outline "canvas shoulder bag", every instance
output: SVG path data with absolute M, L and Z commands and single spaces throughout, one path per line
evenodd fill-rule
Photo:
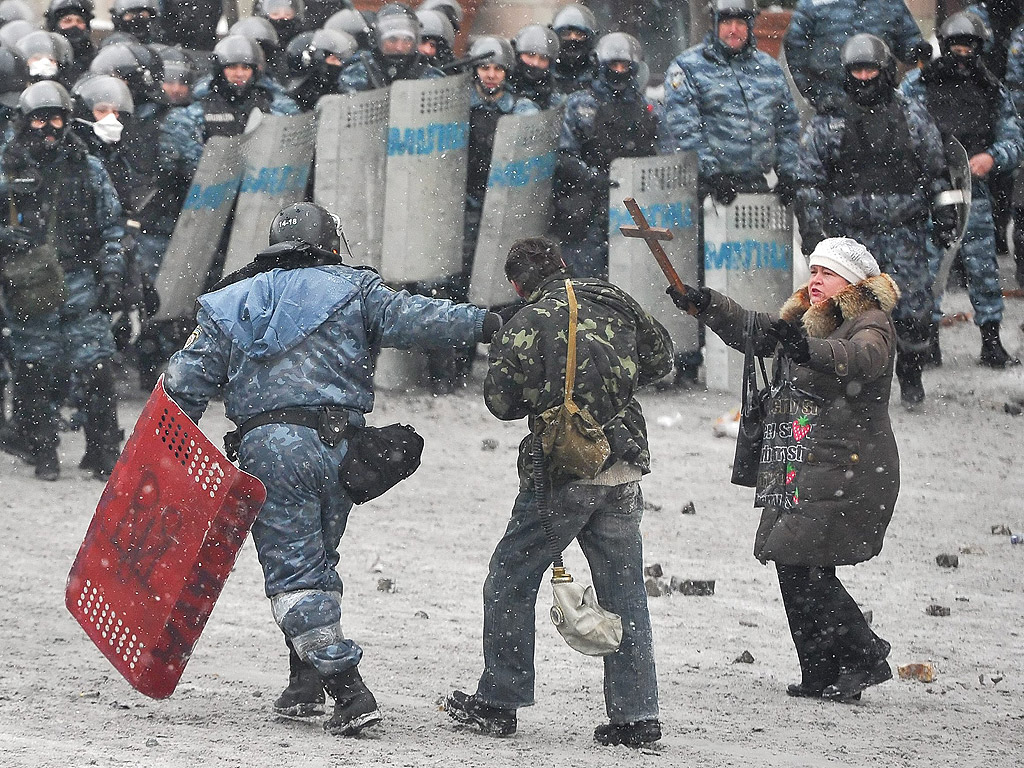
M 537 418 L 535 434 L 539 435 L 548 466 L 553 475 L 570 479 L 593 479 L 602 469 L 611 453 L 609 443 L 602 427 L 585 408 L 580 408 L 573 399 L 576 369 L 576 346 L 578 319 L 578 306 L 571 280 L 565 279 L 565 285 L 569 306 L 568 347 L 566 363 L 566 373 L 562 403 L 541 413 Z

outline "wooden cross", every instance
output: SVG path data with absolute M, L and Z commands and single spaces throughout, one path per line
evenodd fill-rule
M 620 231 L 624 237 L 643 239 L 646 243 L 672 286 L 681 293 L 685 293 L 686 289 L 659 241 L 663 240 L 667 241 L 673 239 L 673 233 L 668 228 L 650 227 L 639 205 L 634 198 L 628 198 L 623 201 L 637 226 L 620 226 Z

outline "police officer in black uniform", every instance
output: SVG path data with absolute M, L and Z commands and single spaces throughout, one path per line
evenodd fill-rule
M 510 77 L 510 87 L 518 96 L 529 99 L 542 110 L 558 106 L 564 102 L 565 95 L 556 90 L 553 66 L 559 55 L 560 45 L 558 35 L 550 28 L 536 23 L 522 28 L 513 39 L 512 44 L 516 54 L 516 63 Z
M 73 82 L 88 70 L 96 51 L 91 38 L 91 24 L 94 9 L 92 0 L 51 0 L 46 13 L 47 28 L 65 37 L 71 45 L 74 58 L 68 72 L 68 81 Z

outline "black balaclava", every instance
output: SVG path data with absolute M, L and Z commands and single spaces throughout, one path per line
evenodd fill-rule
M 25 122 L 21 133 L 22 143 L 31 156 L 38 161 L 44 162 L 50 159 L 61 146 L 69 128 L 69 116 L 61 110 L 37 110 L 24 118 Z M 34 117 L 45 117 L 47 122 L 39 129 L 30 128 L 29 121 Z M 64 126 L 58 129 L 48 121 L 55 115 L 60 115 L 64 117 Z M 57 139 L 52 145 L 47 145 L 45 141 L 46 137 L 53 137 Z

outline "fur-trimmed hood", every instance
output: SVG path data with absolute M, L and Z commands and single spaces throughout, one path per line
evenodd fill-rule
M 788 322 L 794 323 L 800 320 L 808 335 L 814 338 L 827 338 L 844 322 L 872 309 L 880 309 L 888 315 L 892 312 L 900 296 L 899 288 L 890 276 L 884 273 L 848 286 L 826 301 L 812 306 L 807 285 L 799 289 L 785 302 L 780 311 L 780 317 Z

